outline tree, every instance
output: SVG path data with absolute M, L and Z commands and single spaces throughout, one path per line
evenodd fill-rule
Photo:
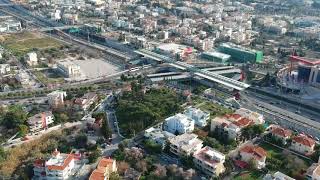
M 23 137 L 28 133 L 28 126 L 27 126 L 23 124 L 22 124 L 18 126 L 19 130 L 19 134 L 22 138 Z
M 88 160 L 89 158 L 89 163 L 91 163 L 96 162 L 96 161 L 101 155 L 101 151 L 98 149 L 97 149 L 92 152 L 90 154 Z
M 123 178 L 120 177 L 118 173 L 114 172 L 112 172 L 109 176 L 109 180 L 120 180 Z
M 117 165 L 117 169 L 120 175 L 124 175 L 125 172 L 128 168 L 129 170 L 129 166 L 130 167 L 128 163 L 123 161 L 120 161 Z
M 144 160 L 139 160 L 136 164 L 136 169 L 140 172 L 144 173 L 148 171 L 148 165 L 146 161 Z
M 3 117 L 2 120 L 1 124 L 2 124 L 8 128 L 8 129 L 12 129 L 18 127 L 20 125 L 25 123 L 27 119 L 27 112 L 23 110 L 22 106 L 18 105 L 13 105 L 8 108 L 8 110 Z
M 161 153 L 162 149 L 162 146 L 158 144 L 153 141 L 149 140 L 146 140 L 144 144 L 144 146 L 146 149 L 147 150 L 151 153 L 155 153 L 156 154 Z
M 102 133 L 105 138 L 111 138 L 112 136 L 112 131 L 109 125 L 108 119 L 107 121 L 104 117 L 104 119 L 102 119 L 102 123 L 101 130 Z
M 75 146 L 78 148 L 84 148 L 87 144 L 88 139 L 86 135 L 84 134 L 80 134 L 76 136 L 75 139 Z
M 183 165 L 188 168 L 193 168 L 194 166 L 193 159 L 192 155 L 188 156 L 183 156 L 181 159 Z
M 3 147 L 1 145 L 0 150 L 0 162 L 4 161 L 6 157 L 6 153 Z

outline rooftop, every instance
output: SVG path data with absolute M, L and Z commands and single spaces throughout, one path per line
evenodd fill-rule
M 207 146 L 203 148 L 200 151 L 193 155 L 194 157 L 195 158 L 201 160 L 201 161 L 206 163 L 210 165 L 210 166 L 214 166 L 214 165 L 219 163 L 223 163 L 225 159 L 225 155 L 222 153 L 217 151 L 210 147 Z
M 302 144 L 306 146 L 311 147 L 315 145 L 315 140 L 314 140 L 310 138 L 305 135 L 301 134 L 298 135 L 293 137 L 292 140 L 293 141 L 298 142 L 296 143 Z
M 48 170 L 52 170 L 61 171 L 65 169 L 70 163 L 74 158 L 75 157 L 71 154 L 60 154 L 60 152 L 56 150 L 52 153 L 52 158 L 47 161 L 46 164 Z
M 29 118 L 28 119 L 28 124 L 35 124 L 41 122 L 42 122 L 42 118 L 47 118 L 45 117 L 53 116 L 52 112 L 51 111 L 47 111 L 45 112 L 39 113 Z
M 179 147 L 182 149 L 191 149 L 196 146 L 203 143 L 204 142 L 196 137 L 199 137 L 195 134 L 184 133 L 186 134 L 179 135 L 175 137 L 169 139 L 170 143 Z
M 276 128 L 273 128 L 271 132 L 273 133 L 271 134 L 275 134 L 283 137 L 290 137 L 292 134 L 293 133 L 289 130 L 279 127 L 274 127 Z
M 209 52 L 205 52 L 202 54 L 206 54 L 214 57 L 224 59 L 228 59 L 232 57 L 230 55 L 215 51 L 207 51 Z
M 244 152 L 250 154 L 252 154 L 253 157 L 259 160 L 263 158 L 264 157 L 266 157 L 267 153 L 264 149 L 258 146 L 248 145 L 240 149 L 240 152 Z

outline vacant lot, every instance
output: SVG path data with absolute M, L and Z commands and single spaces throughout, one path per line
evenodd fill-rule
M 107 62 L 102 59 L 89 59 L 85 60 L 75 60 L 74 63 L 78 64 L 81 68 L 81 69 L 88 78 L 97 78 L 103 76 L 105 76 L 117 73 L 119 70 L 119 68 L 114 65 Z
M 22 33 L 14 34 L 2 35 L 0 39 L 0 43 L 12 51 L 15 55 L 20 56 L 22 56 L 31 51 L 35 49 L 41 50 L 61 47 L 63 44 L 60 42 L 51 38 L 46 37 L 39 34 L 28 32 L 24 32 Z

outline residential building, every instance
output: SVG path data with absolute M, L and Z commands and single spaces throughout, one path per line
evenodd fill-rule
M 33 133 L 43 130 L 47 128 L 48 128 L 48 126 L 54 122 L 54 117 L 51 111 L 46 111 L 48 112 L 43 112 L 35 115 L 29 118 L 28 118 L 27 122 L 28 122 L 30 132 Z
M 43 160 L 37 160 L 35 161 L 33 170 L 34 174 L 34 179 L 45 180 L 61 180 L 68 179 L 74 170 L 75 164 L 74 154 L 61 154 L 57 149 L 52 153 L 52 157 L 48 160 L 47 161 Z
M 290 130 L 285 129 L 281 127 L 275 127 L 271 129 L 271 132 L 270 132 L 273 137 L 277 139 L 281 140 L 282 144 L 286 144 L 288 139 L 291 137 L 292 133 Z
M 64 61 L 60 61 L 57 63 L 57 67 L 60 72 L 65 76 L 69 78 L 81 77 L 80 76 L 82 75 L 81 71 L 80 66 L 76 64 L 69 60 L 62 60 Z
M 297 135 L 292 138 L 292 142 L 290 148 L 291 149 L 297 152 L 304 154 L 309 154 L 313 152 L 314 152 L 315 142 L 316 141 L 312 139 L 305 135 L 301 134 Z
M 58 91 L 54 91 L 50 93 L 47 95 L 48 99 L 48 104 L 53 107 L 57 107 L 64 104 L 64 99 L 67 95 L 65 91 L 56 90 Z
M 223 163 L 225 162 L 225 155 L 217 151 L 210 147 L 206 146 L 199 151 L 193 154 L 194 159 L 193 160 L 195 167 L 205 174 L 211 177 L 217 177 L 226 170 Z
M 211 126 L 210 130 L 217 133 L 221 136 L 223 136 L 231 140 L 236 140 L 241 134 L 241 129 L 243 128 L 251 125 L 254 124 L 252 120 L 248 119 L 243 117 L 238 114 L 233 114 L 229 115 L 226 115 L 222 117 L 218 117 L 214 118 L 211 122 Z
M 89 178 L 89 180 L 108 180 L 111 173 L 117 171 L 116 160 L 115 160 L 108 158 L 102 158 L 99 162 L 96 169 L 92 172 Z
M 27 54 L 27 56 L 26 63 L 30 66 L 34 66 L 38 65 L 38 61 L 37 54 L 35 52 L 31 52 Z
M 203 127 L 207 125 L 207 121 L 208 121 L 210 117 L 210 113 L 205 112 L 199 109 L 194 108 L 190 106 L 191 107 L 187 107 L 184 113 L 189 119 L 193 120 L 196 125 L 200 127 Z
M 92 104 L 96 102 L 97 102 L 98 98 L 98 95 L 96 93 L 90 92 L 83 95 L 83 97 L 79 98 L 78 98 L 74 101 L 75 105 L 76 105 L 81 109 L 85 111 L 87 111 Z
M 296 179 L 292 178 L 289 176 L 278 171 L 276 172 L 272 175 L 273 174 L 269 174 L 265 175 L 266 176 L 262 179 L 264 180 L 294 180 Z
M 185 134 L 179 135 L 175 137 L 169 139 L 170 145 L 170 152 L 171 152 L 176 155 L 180 156 L 181 155 L 190 155 L 198 151 L 202 148 L 203 144 L 203 141 L 197 138 L 198 137 L 196 134 L 192 134 L 186 133 Z
M 320 160 L 319 158 L 318 163 L 313 163 L 307 170 L 305 174 L 306 178 L 306 179 L 311 180 L 320 180 Z
M 154 142 L 159 145 L 163 148 L 166 146 L 166 143 L 169 138 L 175 137 L 175 135 L 169 132 L 165 131 L 164 131 L 160 128 L 156 128 L 152 127 L 146 130 L 145 129 L 144 137 Z
M 236 110 L 235 114 L 239 114 L 240 116 L 248 119 L 253 121 L 256 124 L 262 124 L 266 121 L 264 121 L 264 117 L 263 115 L 256 112 L 254 112 L 248 109 L 243 108 L 239 108 L 241 109 Z
M 163 126 L 164 130 L 174 134 L 178 134 L 191 133 L 194 129 L 194 121 L 190 120 L 186 115 L 180 113 L 165 119 L 165 123 L 164 121 Z
M 10 65 L 11 64 L 0 64 L 0 75 L 5 75 L 9 73 L 10 73 L 11 70 Z
M 244 161 L 248 163 L 253 160 L 255 163 L 258 169 L 264 168 L 265 166 L 266 157 L 267 153 L 264 149 L 258 146 L 251 145 L 247 145 L 243 147 L 242 147 L 239 152 L 240 152 L 240 156 L 242 161 Z

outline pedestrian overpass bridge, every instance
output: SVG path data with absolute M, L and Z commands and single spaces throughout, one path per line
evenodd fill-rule
M 232 88 L 241 91 L 249 87 L 250 87 L 250 85 L 221 75 L 210 71 L 205 69 L 201 69 L 189 64 L 180 61 L 176 61 L 169 57 L 144 49 L 134 51 L 138 54 L 156 61 L 161 62 L 165 62 L 176 68 L 184 71 L 188 71 L 194 74 L 195 75 L 206 79 L 226 86 L 230 88 Z

